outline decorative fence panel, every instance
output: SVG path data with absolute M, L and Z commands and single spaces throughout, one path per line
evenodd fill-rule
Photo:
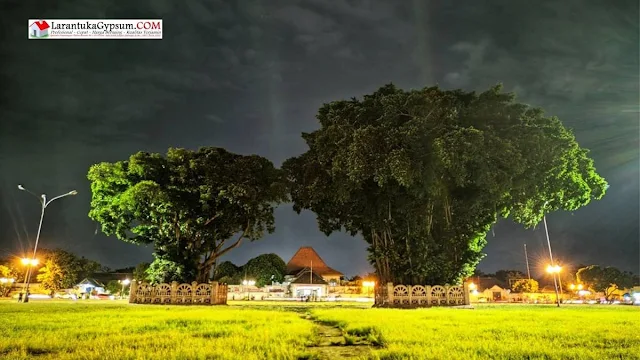
M 206 283 L 200 283 L 194 282 L 190 284 L 174 282 L 170 284 L 164 283 L 153 285 L 146 283 L 138 283 L 134 280 L 131 284 L 129 300 L 129 303 L 146 304 L 185 304 L 208 305 L 218 305 L 227 304 L 227 293 L 228 289 L 226 284 L 220 284 L 216 282 Z
M 392 307 L 418 307 L 441 306 L 449 306 L 470 305 L 469 289 L 467 284 L 455 286 L 446 286 L 436 285 L 432 286 L 414 285 L 396 285 L 389 283 L 385 286 L 380 286 L 376 288 L 376 295 L 375 302 L 377 306 Z

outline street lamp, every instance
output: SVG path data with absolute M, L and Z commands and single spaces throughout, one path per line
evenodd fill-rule
M 38 265 L 39 262 L 38 259 L 22 258 L 21 261 L 23 265 L 28 266 L 34 266 Z
M 554 283 L 557 275 L 560 291 L 560 294 L 562 294 L 562 284 L 560 274 L 562 267 L 558 265 L 548 265 L 546 271 L 554 276 Z M 558 307 L 560 302 L 558 295 L 558 285 L 556 285 L 556 296 L 558 303 Z
M 543 212 L 543 220 L 545 229 L 545 233 L 549 251 L 550 261 L 551 262 L 550 266 L 553 267 L 555 266 L 553 259 L 551 246 L 549 236 L 547 224 L 546 219 L 546 214 L 545 216 Z M 560 307 L 560 298 L 558 292 L 558 282 L 556 278 L 555 273 L 553 277 L 554 281 L 554 287 L 556 295 L 557 308 L 558 307 Z M 546 201 L 544 205 L 543 210 L 544 212 L 544 209 L 547 205 L 549 201 Z
M 367 289 L 367 296 L 369 296 L 371 292 L 371 291 L 375 286 L 375 282 L 373 281 L 363 281 L 362 286 Z
M 26 288 L 27 278 L 29 274 L 30 268 L 33 267 L 37 266 L 39 262 L 38 259 L 33 258 L 35 259 L 27 258 L 26 257 L 21 259 L 21 263 L 26 267 L 24 281 L 23 285 L 23 289 Z
M 247 300 L 250 300 L 250 291 L 250 287 L 255 285 L 255 281 L 253 280 L 243 280 L 242 284 L 244 285 L 242 286 L 248 286 L 249 288 L 247 288 Z
M 122 283 L 121 298 L 125 297 L 124 296 L 124 292 L 125 286 L 126 286 L 130 284 L 130 280 L 128 279 L 123 279 L 125 280 L 120 280 L 121 285 Z
M 68 196 L 77 194 L 77 190 L 73 190 L 67 193 L 54 197 L 47 201 L 47 198 L 45 194 L 38 196 L 34 193 L 27 189 L 21 185 L 18 185 L 18 189 L 26 192 L 36 197 L 40 201 L 41 205 L 41 213 L 33 254 L 32 258 L 35 260 L 36 259 L 37 249 L 40 234 L 45 210 L 48 205 L 55 200 Z M 30 280 L 31 274 L 31 267 L 29 267 L 27 272 L 26 281 L 25 294 L 24 303 L 28 302 Z

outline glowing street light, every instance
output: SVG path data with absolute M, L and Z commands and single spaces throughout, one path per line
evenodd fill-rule
M 555 276 L 557 276 L 558 281 L 560 290 L 560 294 L 562 294 L 562 284 L 560 275 L 559 275 L 562 269 L 562 267 L 558 265 L 548 265 L 546 271 L 554 276 L 554 282 L 555 280 Z
M 470 283 L 469 284 L 469 289 L 472 290 L 476 290 L 477 288 L 476 284 L 472 282 Z
M 35 259 L 26 258 L 22 258 L 21 261 L 23 265 L 28 266 L 36 266 L 39 264 L 39 260 L 34 258 Z
M 13 283 L 15 280 L 12 278 L 0 278 L 0 283 L 6 284 L 7 283 Z
M 367 289 L 367 296 L 369 296 L 374 288 L 375 288 L 375 281 L 363 281 L 362 284 L 363 288 Z
M 118 281 L 122 284 L 121 296 L 123 299 L 124 295 L 124 291 L 126 285 L 127 287 L 130 283 L 130 280 L 128 279 Z
M 551 264 L 550 266 L 555 270 L 555 267 L 552 252 L 547 224 L 546 219 L 546 214 L 545 216 L 543 212 L 543 220 L 546 238 L 549 251 L 550 260 Z M 553 274 L 554 283 L 554 287 L 556 295 L 557 308 L 558 307 L 560 307 L 560 298 L 558 292 L 558 282 L 556 279 L 555 271 Z M 549 201 L 547 200 L 544 205 L 543 210 L 548 205 Z
M 549 273 L 558 273 L 560 272 L 562 268 L 558 265 L 553 265 L 555 266 L 549 265 L 548 264 L 546 271 Z
M 68 196 L 76 195 L 78 191 L 74 190 L 69 192 L 52 198 L 53 199 L 48 200 L 45 194 L 38 196 L 34 193 L 27 189 L 22 185 L 18 185 L 18 189 L 26 192 L 36 197 L 40 201 L 41 205 L 41 213 L 33 254 L 32 258 L 36 260 L 37 248 L 38 244 L 42 226 L 43 219 L 46 207 L 52 202 L 58 199 Z M 29 267 L 27 273 L 26 279 L 25 294 L 24 303 L 28 302 L 29 294 L 29 288 L 31 273 L 31 267 Z
M 246 279 L 242 281 L 243 286 L 249 286 L 249 288 L 247 288 L 247 300 L 250 300 L 250 287 L 255 285 L 255 281 L 253 280 L 246 280 Z

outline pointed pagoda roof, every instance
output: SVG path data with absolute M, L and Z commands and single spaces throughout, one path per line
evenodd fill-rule
M 287 274 L 292 275 L 296 275 L 303 270 L 312 268 L 313 273 L 317 273 L 318 275 L 325 276 L 335 275 L 342 276 L 343 274 L 327 265 L 312 247 L 301 247 L 287 263 Z
M 309 285 L 327 285 L 327 282 L 322 278 L 320 274 L 316 273 L 314 269 L 313 274 L 308 268 L 301 271 L 297 274 L 295 279 L 291 282 L 292 284 Z

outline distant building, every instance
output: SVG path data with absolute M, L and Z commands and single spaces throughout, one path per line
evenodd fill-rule
M 320 297 L 328 296 L 328 286 L 335 286 L 340 285 L 340 279 L 344 274 L 328 266 L 324 261 L 312 247 L 301 247 L 294 255 L 287 264 L 285 281 L 290 287 L 291 295 L 295 297 L 307 296 Z
M 340 284 L 340 279 L 343 275 L 342 273 L 328 266 L 315 250 L 311 247 L 301 247 L 288 262 L 286 269 L 288 277 L 293 278 L 298 277 L 301 271 L 307 269 L 315 274 L 319 275 L 324 281 L 333 286 Z
M 121 281 L 126 279 L 130 280 L 134 277 L 132 273 L 94 273 L 89 277 L 84 279 L 76 285 L 80 293 L 85 294 L 90 294 L 94 291 L 99 294 L 103 294 L 107 292 L 106 289 L 106 285 L 111 281 Z
M 486 301 L 490 302 L 499 301 L 509 301 L 509 295 L 511 291 L 509 288 L 508 284 L 493 277 L 473 277 L 468 279 L 469 282 L 473 283 L 474 289 L 472 289 L 471 294 L 472 301 Z

